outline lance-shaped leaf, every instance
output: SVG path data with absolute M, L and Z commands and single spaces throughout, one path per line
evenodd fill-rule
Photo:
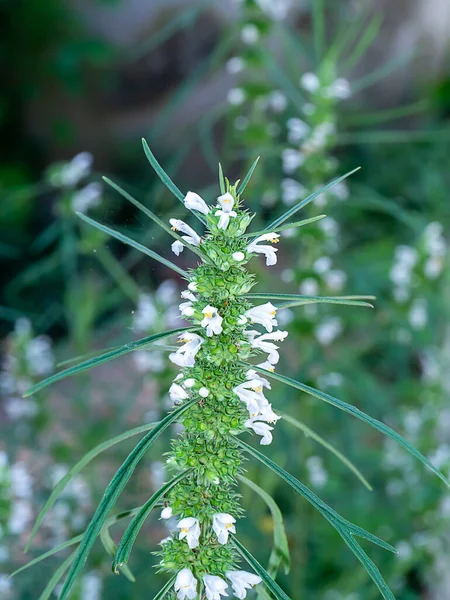
M 159 423 L 150 423 L 130 430 L 100 444 L 84 455 L 64 476 L 55 486 L 39 514 L 34 525 L 25 549 L 27 551 L 45 515 L 51 508 L 62 491 L 75 476 L 79 473 L 97 456 L 101 453 L 124 440 L 154 428 Z
M 76 212 L 77 216 L 89 224 L 95 227 L 101 231 L 138 250 L 144 254 L 156 260 L 186 278 L 188 278 L 188 273 L 170 261 L 166 259 L 134 240 L 117 231 L 110 228 L 94 220 L 80 212 Z
M 12 578 L 21 572 L 33 566 L 66 548 L 76 544 L 80 542 L 83 537 L 83 533 L 64 542 L 44 553 L 40 555 L 26 564 L 22 566 L 9 575 L 8 578 Z
M 221 194 L 225 194 L 226 190 L 225 183 L 222 166 L 221 167 L 221 163 L 219 163 L 219 183 Z
M 127 200 L 137 207 L 137 208 L 161 227 L 165 231 L 174 238 L 180 241 L 188 248 L 206 262 L 211 262 L 198 248 L 188 243 L 166 223 L 126 191 L 107 177 L 103 177 L 104 181 L 119 193 Z
M 73 561 L 77 552 L 75 550 L 70 556 L 66 558 L 60 566 L 56 569 L 51 578 L 48 582 L 45 588 L 42 593 L 37 600 L 49 600 L 53 593 L 60 580 L 69 568 Z
M 259 155 L 250 168 L 247 174 L 237 190 L 237 192 L 239 195 L 243 193 L 248 184 L 257 165 L 260 159 Z
M 268 493 L 255 483 L 242 475 L 238 475 L 239 480 L 256 492 L 266 504 L 270 511 L 273 519 L 274 529 L 273 537 L 274 541 L 273 549 L 269 559 L 268 572 L 271 577 L 275 579 L 281 565 L 283 565 L 285 573 L 288 573 L 290 569 L 290 556 L 288 542 L 284 525 L 282 513 L 275 501 Z
M 273 231 L 273 228 L 275 228 L 282 224 L 291 217 L 297 212 L 306 206 L 311 202 L 318 196 L 323 193 L 327 191 L 343 180 L 351 175 L 360 169 L 360 166 L 342 176 L 333 180 L 319 190 L 313 193 L 298 203 L 272 222 L 265 228 L 264 233 Z
M 397 553 L 396 549 L 385 541 L 362 528 L 345 519 L 323 501 L 313 492 L 309 488 L 263 454 L 250 446 L 238 438 L 234 440 L 246 451 L 262 462 L 282 478 L 307 500 L 332 524 L 338 523 L 354 535 L 367 540 L 393 553 Z
M 245 297 L 250 300 L 268 300 L 275 301 L 283 300 L 284 302 L 278 306 L 279 309 L 317 303 L 336 304 L 352 306 L 368 307 L 373 308 L 373 305 L 367 302 L 357 299 L 362 297 L 350 297 L 346 296 L 340 297 L 332 297 L 310 296 L 291 294 L 258 293 L 245 294 Z M 364 297 L 366 298 L 372 298 L 374 297 Z
M 302 431 L 306 437 L 310 437 L 331 452 L 346 466 L 355 474 L 369 491 L 373 491 L 372 487 L 365 478 L 356 466 L 331 444 L 324 439 L 303 423 L 285 413 L 279 412 L 280 416 L 286 421 L 290 423 Z
M 326 214 L 321 214 L 321 215 L 303 220 L 276 227 L 270 231 L 274 233 L 290 229 L 304 226 L 326 218 Z M 262 235 L 268 231 L 265 229 L 255 232 L 246 233 L 241 237 L 256 237 Z
M 131 551 L 137 536 L 144 523 L 151 511 L 161 498 L 180 481 L 185 477 L 189 471 L 184 471 L 165 484 L 156 492 L 152 496 L 142 507 L 130 523 L 122 537 L 114 556 L 112 567 L 113 572 L 118 573 L 118 569 L 123 567 L 128 561 Z
M 382 594 L 385 600 L 395 600 L 395 599 L 374 563 L 369 559 L 353 536 L 359 536 L 385 549 L 396 553 L 396 549 L 376 536 L 357 526 L 343 518 L 317 496 L 308 488 L 284 469 L 272 461 L 266 456 L 236 437 L 236 442 L 246 451 L 252 455 L 278 475 L 296 491 L 309 501 L 338 532 L 360 561 Z
M 23 397 L 27 397 L 60 380 L 66 377 L 74 375 L 108 361 L 112 360 L 130 352 L 140 349 L 159 340 L 185 332 L 197 329 L 196 327 L 175 329 L 152 335 L 124 345 L 119 348 L 89 359 L 79 364 L 59 372 L 40 382 L 28 390 Z
M 59 600 L 65 600 L 84 565 L 91 549 L 110 511 L 113 507 L 140 460 L 159 436 L 189 408 L 195 404 L 196 400 L 191 400 L 178 408 L 168 415 L 142 439 L 130 454 L 116 473 L 108 486 L 96 511 L 86 530 L 60 594 Z
M 400 445 L 413 455 L 417 459 L 425 465 L 434 473 L 450 488 L 450 483 L 444 475 L 423 455 L 397 432 L 388 426 L 363 412 L 357 408 L 334 397 L 329 394 L 318 390 L 288 377 L 273 373 L 255 366 L 251 366 L 251 368 L 271 378 L 281 382 L 326 402 L 342 410 L 367 423 L 377 430 L 396 441 Z M 249 363 L 242 363 L 249 367 Z
M 231 543 L 237 551 L 251 567 L 261 578 L 263 583 L 267 588 L 276 600 L 291 600 L 290 598 L 274 580 L 246 548 L 233 536 L 231 539 Z
M 172 589 L 176 579 L 176 576 L 173 576 L 156 595 L 153 600 L 163 600 Z

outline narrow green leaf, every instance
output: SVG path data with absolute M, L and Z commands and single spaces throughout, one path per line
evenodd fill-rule
M 293 476 L 262 453 L 247 444 L 235 436 L 235 440 L 239 446 L 259 460 L 282 478 L 296 491 L 312 504 L 334 527 L 338 524 L 354 535 L 360 537 L 393 553 L 397 553 L 395 548 L 380 538 L 347 520 L 340 515 L 333 509 L 318 497 L 315 493 Z
M 231 544 L 235 547 L 237 551 L 252 568 L 261 578 L 264 584 L 274 597 L 277 600 L 291 600 L 278 584 L 277 584 L 262 566 L 242 544 L 238 541 L 236 537 L 232 536 L 231 539 Z
M 332 188 L 338 183 L 342 181 L 359 170 L 361 168 L 357 166 L 357 168 L 353 170 L 338 178 L 334 179 L 322 188 L 315 192 L 310 195 L 291 208 L 282 215 L 276 219 L 265 228 L 264 232 L 272 232 L 274 227 L 275 228 L 282 224 L 291 217 L 297 212 L 313 201 L 316 197 Z
M 239 195 L 243 193 L 248 184 L 257 165 L 260 159 L 259 155 L 250 168 L 247 174 L 237 190 L 237 192 Z
M 282 514 L 278 506 L 272 497 L 268 493 L 255 483 L 246 477 L 239 475 L 238 479 L 257 493 L 264 501 L 271 512 L 274 526 L 274 546 L 269 560 L 268 573 L 272 578 L 276 578 L 280 566 L 283 565 L 286 575 L 290 569 L 290 558 L 289 547 Z
M 181 191 L 170 178 L 158 162 L 156 158 L 151 151 L 145 139 L 142 137 L 142 143 L 144 150 L 146 156 L 152 167 L 158 176 L 167 188 L 183 203 L 185 195 Z
M 393 58 L 388 61 L 383 65 L 375 69 L 369 71 L 369 73 L 358 80 L 352 83 L 352 93 L 355 94 L 372 86 L 376 83 L 388 77 L 389 75 L 402 66 L 412 62 L 413 59 L 418 58 L 419 54 L 416 48 L 414 50 L 400 55 L 394 54 Z
M 359 543 L 355 540 L 353 536 L 344 530 L 338 532 L 361 563 L 378 588 L 381 594 L 385 600 L 395 600 L 395 598 L 382 576 L 378 568 L 361 547 Z
M 9 575 L 8 574 L 8 578 L 12 578 L 21 572 L 31 567 L 54 554 L 59 552 L 64 549 L 80 542 L 84 534 L 81 534 L 68 540 L 35 558 L 19 568 Z
M 163 600 L 166 596 L 171 590 L 175 582 L 177 576 L 173 576 L 156 595 L 153 600 Z
M 224 178 L 221 163 L 219 163 L 219 181 L 221 194 L 225 194 L 226 190 Z
M 271 378 L 281 382 L 326 402 L 338 408 L 367 423 L 380 432 L 393 439 L 432 471 L 436 475 L 450 488 L 450 483 L 442 473 L 423 455 L 408 442 L 398 433 L 383 423 L 359 410 L 359 409 L 336 398 L 300 382 L 298 382 L 288 377 L 273 373 L 255 366 L 251 366 L 251 368 Z M 248 366 L 248 363 L 241 363 Z
M 284 225 L 274 228 L 272 228 L 271 232 L 277 232 L 293 228 L 300 227 L 313 223 L 317 221 L 321 220 L 327 216 L 324 214 L 318 216 L 288 224 Z M 241 237 L 256 237 L 266 232 L 266 230 L 260 230 L 260 231 L 248 233 L 245 234 Z
M 152 496 L 142 507 L 130 523 L 127 528 L 121 539 L 116 552 L 115 552 L 112 566 L 113 572 L 117 573 L 119 568 L 121 568 L 128 562 L 131 551 L 137 536 L 144 523 L 151 511 L 161 498 L 180 481 L 186 476 L 189 471 L 184 471 L 165 484 L 156 492 Z
M 114 189 L 156 223 L 165 231 L 174 238 L 182 242 L 184 246 L 185 246 L 205 261 L 208 260 L 199 249 L 186 242 L 181 236 L 171 229 L 171 227 L 136 199 L 107 177 L 103 177 L 103 180 Z
M 313 37 L 315 53 L 316 62 L 317 66 L 322 61 L 325 45 L 325 19 L 324 0 L 315 0 L 312 4 Z
M 381 13 L 375 15 L 367 25 L 364 30 L 359 40 L 352 51 L 342 64 L 341 72 L 350 71 L 356 66 L 361 58 L 369 48 L 376 38 L 377 36 L 383 21 L 383 16 Z
M 373 491 L 372 487 L 355 465 L 330 443 L 325 440 L 311 429 L 303 423 L 292 417 L 286 414 L 281 412 L 280 415 L 286 421 L 290 423 L 302 431 L 306 437 L 309 437 L 313 439 L 331 452 L 355 474 L 369 491 Z
M 195 404 L 196 400 L 191 400 L 170 413 L 141 440 L 130 454 L 116 473 L 108 486 L 100 503 L 97 508 L 93 517 L 86 530 L 60 594 L 59 600 L 65 600 L 84 565 L 91 549 L 108 515 L 132 474 L 138 463 L 154 442 L 175 420 L 189 408 Z
M 77 216 L 89 224 L 95 227 L 101 231 L 138 250 L 144 254 L 156 260 L 186 278 L 188 278 L 188 273 L 170 261 L 166 259 L 132 239 L 119 232 L 112 229 L 94 220 L 80 212 L 76 212 Z
M 100 539 L 103 545 L 106 552 L 112 557 L 114 557 L 117 549 L 117 547 L 110 533 L 109 528 L 108 519 L 102 528 L 100 532 Z M 120 566 L 120 571 L 130 582 L 134 583 L 136 580 L 133 574 L 127 565 Z M 119 570 L 117 570 L 115 574 L 119 574 Z
M 74 560 L 76 554 L 75 550 L 70 556 L 66 558 L 63 562 L 53 574 L 42 593 L 37 600 L 49 600 L 57 585 Z
M 124 345 L 117 349 L 105 353 L 90 359 L 53 375 L 37 384 L 28 390 L 24 395 L 25 398 L 60 380 L 66 377 L 71 376 L 128 353 L 142 348 L 159 340 L 181 333 L 198 329 L 194 327 L 176 329 L 152 335 Z
M 322 303 L 355 306 L 368 307 L 373 308 L 373 305 L 369 303 L 357 300 L 349 299 L 349 297 L 331 297 L 309 296 L 290 294 L 252 293 L 254 294 L 246 294 L 245 297 L 250 300 L 284 300 L 285 302 L 278 307 L 279 309 L 315 303 Z

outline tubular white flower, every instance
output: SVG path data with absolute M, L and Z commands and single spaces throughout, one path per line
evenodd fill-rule
M 171 518 L 173 513 L 173 511 L 171 507 L 169 506 L 165 507 L 164 507 L 161 512 L 160 518 L 166 520 Z
M 179 240 L 176 240 L 172 243 L 171 248 L 172 250 L 176 256 L 179 256 L 182 251 L 183 253 L 184 247 L 183 243 Z
M 188 300 L 194 303 L 198 300 L 196 296 L 188 289 L 181 292 L 181 294 L 180 294 L 183 299 Z
M 268 354 L 267 361 L 273 365 L 278 363 L 279 359 L 278 346 L 267 340 L 282 341 L 287 337 L 288 333 L 287 331 L 275 331 L 275 332 L 258 335 L 258 337 L 252 337 L 250 340 L 252 347 L 255 348 L 260 349 Z
M 189 397 L 188 393 L 178 384 L 176 383 L 172 383 L 171 387 L 169 389 L 169 395 L 172 401 L 176 404 L 178 404 Z
M 248 321 L 247 317 L 245 315 L 241 315 L 238 319 L 237 323 L 240 325 L 245 325 Z
M 260 413 L 256 418 L 260 421 L 263 421 L 269 423 L 276 424 L 281 417 L 274 412 L 270 403 L 266 404 L 268 405 L 261 406 Z
M 268 371 L 273 372 L 275 371 L 275 368 L 273 364 L 268 361 L 263 361 L 265 362 L 260 363 L 257 365 L 256 366 L 262 369 L 264 369 Z
M 259 242 L 269 241 L 276 244 L 279 240 L 277 233 L 270 233 L 264 234 L 258 237 L 252 242 L 247 246 L 247 253 L 257 253 L 264 254 L 266 258 L 266 265 L 271 266 L 275 265 L 277 261 L 276 253 L 278 250 L 268 245 L 262 245 L 258 246 Z
M 190 210 L 195 210 L 205 215 L 209 214 L 209 208 L 205 201 L 197 194 L 193 192 L 189 191 L 186 195 L 184 199 L 184 203 L 186 207 Z
M 242 262 L 245 258 L 245 254 L 242 252 L 239 251 L 232 254 L 232 258 L 237 262 Z
M 169 221 L 172 227 L 172 230 L 176 231 L 180 231 L 186 234 L 191 240 L 185 239 L 189 243 L 198 246 L 201 241 L 201 237 L 188 225 L 183 221 L 178 219 L 170 218 Z
M 208 305 L 201 311 L 205 316 L 201 322 L 201 326 L 206 328 L 206 333 L 208 337 L 212 337 L 215 334 L 220 334 L 222 331 L 222 323 L 223 319 L 218 313 L 218 309 L 212 306 Z
M 260 577 L 252 573 L 244 571 L 227 571 L 226 574 L 227 579 L 229 579 L 231 583 L 234 595 L 240 600 L 244 600 L 247 595 L 247 590 L 252 588 L 258 584 L 262 581 Z
M 186 568 L 179 572 L 175 581 L 174 588 L 177 594 L 177 600 L 183 600 L 187 599 L 190 600 L 194 600 L 197 596 L 197 583 L 198 583 L 190 569 Z
M 273 327 L 279 325 L 275 317 L 277 310 L 277 308 L 270 302 L 265 303 L 265 304 L 251 308 L 245 312 L 245 316 L 249 318 L 250 322 L 253 324 L 261 324 L 269 332 L 273 332 Z
M 180 303 L 179 308 L 181 316 L 183 316 L 190 317 L 194 315 L 195 311 L 194 307 L 193 309 L 193 304 L 190 300 L 186 302 Z
M 188 388 L 192 388 L 195 385 L 196 381 L 196 380 L 192 378 L 189 378 L 184 381 L 184 386 Z
M 199 395 L 204 398 L 208 397 L 210 392 L 209 391 L 205 386 L 202 386 L 199 390 Z
M 249 412 L 250 416 L 257 416 L 260 412 L 261 407 L 269 403 L 262 393 L 262 386 L 257 382 L 251 380 L 243 383 L 233 388 L 233 391 L 246 406 Z
M 229 533 L 236 533 L 236 530 L 234 524 L 237 520 L 228 513 L 218 513 L 213 515 L 213 529 L 218 538 L 218 542 L 223 545 L 227 543 L 228 539 Z
M 269 381 L 265 378 L 263 377 L 253 369 L 249 369 L 246 374 L 247 379 L 250 380 L 255 380 L 259 382 L 262 386 L 268 388 L 266 389 L 271 389 L 271 385 Z M 266 368 L 260 364 L 261 365 L 256 365 L 261 368 Z M 269 362 L 267 364 L 271 366 Z M 261 363 L 264 364 L 266 363 Z
M 217 576 L 207 575 L 202 577 L 205 585 L 205 591 L 207 600 L 221 600 L 221 596 L 228 596 L 226 589 L 228 588 L 228 584 L 221 578 Z
M 191 517 L 186 518 L 182 519 L 178 522 L 177 526 L 180 530 L 179 537 L 180 541 L 186 537 L 189 548 L 192 549 L 196 548 L 199 544 L 199 539 L 201 532 L 199 521 L 198 519 Z
M 232 195 L 228 192 L 218 197 L 218 202 L 221 208 L 215 212 L 215 216 L 220 216 L 220 218 L 217 226 L 219 229 L 226 230 L 228 226 L 231 217 L 236 217 L 237 213 L 233 210 L 234 203 L 234 199 Z
M 274 429 L 266 423 L 255 421 L 251 418 L 245 422 L 245 427 L 252 429 L 255 433 L 261 437 L 260 445 L 268 445 L 272 442 L 273 438 L 271 431 Z
M 179 341 L 184 343 L 176 352 L 169 354 L 169 359 L 175 364 L 182 367 L 192 367 L 195 363 L 195 357 L 203 342 L 203 338 L 195 333 L 186 332 L 179 337 Z

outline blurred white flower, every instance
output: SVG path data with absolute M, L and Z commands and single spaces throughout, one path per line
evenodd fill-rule
M 300 84 L 306 91 L 310 93 L 314 93 L 318 91 L 320 87 L 320 81 L 317 75 L 311 72 L 307 72 L 302 75 L 300 79 Z
M 428 317 L 427 304 L 425 299 L 418 299 L 420 298 L 414 300 L 411 306 L 408 316 L 408 320 L 412 328 L 416 330 L 422 330 L 426 325 L 428 321 Z
M 332 343 L 341 333 L 343 329 L 342 322 L 339 317 L 330 317 L 323 320 L 315 329 L 315 334 L 316 338 L 321 345 L 326 346 Z
M 229 59 L 226 64 L 226 69 L 229 74 L 238 74 L 244 69 L 245 65 L 244 59 L 238 56 L 236 56 Z
M 295 149 L 288 148 L 283 150 L 282 155 L 283 170 L 287 173 L 290 174 L 296 170 L 303 164 L 305 160 L 305 156 L 299 151 Z
M 86 213 L 89 209 L 97 207 L 101 204 L 102 188 L 101 184 L 93 182 L 95 183 L 90 183 L 81 189 L 73 193 L 71 201 L 72 209 L 76 212 Z
M 244 43 L 248 45 L 253 45 L 258 41 L 260 36 L 258 28 L 253 24 L 246 24 L 241 30 L 241 38 Z
M 246 99 L 246 95 L 245 91 L 241 88 L 233 88 L 228 91 L 227 97 L 228 103 L 232 105 L 233 106 L 238 106 L 244 103 L 245 99 Z

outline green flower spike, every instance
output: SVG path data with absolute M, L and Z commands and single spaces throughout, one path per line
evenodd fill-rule
M 161 542 L 159 569 L 169 574 L 169 580 L 156 598 L 219 600 L 226 595 L 244 599 L 249 589 L 258 584 L 265 586 L 263 596 L 283 600 L 290 599 L 275 581 L 280 566 L 289 567 L 289 552 L 281 514 L 273 499 L 263 490 L 243 476 L 244 455 L 258 459 L 313 505 L 336 530 L 363 565 L 385 600 L 394 598 L 379 571 L 357 541 L 360 537 L 395 553 L 393 546 L 342 517 L 303 484 L 265 455 L 242 440 L 248 433 L 255 433 L 263 446 L 270 445 L 279 416 L 265 395 L 271 390 L 270 380 L 287 384 L 353 415 L 395 440 L 447 483 L 443 475 L 395 431 L 352 406 L 306 385 L 274 372 L 279 359 L 279 344 L 289 333 L 278 329 L 277 312 L 283 308 L 318 302 L 345 304 L 352 306 L 372 306 L 361 297 L 322 297 L 250 292 L 257 280 L 245 267 L 252 258 L 262 254 L 268 267 L 277 265 L 278 230 L 313 223 L 317 218 L 285 224 L 295 214 L 321 192 L 316 192 L 279 217 L 267 228 L 254 234 L 246 232 L 253 217 L 243 206 L 242 196 L 257 162 L 241 184 L 232 185 L 219 169 L 220 194 L 214 203 L 207 203 L 196 193 L 183 194 L 163 170 L 144 141 L 147 158 L 163 182 L 198 220 L 201 233 L 180 219 L 170 219 L 170 227 L 113 182 L 105 180 L 174 238 L 172 249 L 176 256 L 190 249 L 202 262 L 188 272 L 131 239 L 80 214 L 80 218 L 161 262 L 185 278 L 186 288 L 181 295 L 180 313 L 190 326 L 149 337 L 82 362 L 38 384 L 29 394 L 53 382 L 170 336 L 178 336 L 179 347 L 168 358 L 181 369 L 168 391 L 175 407 L 162 421 L 147 427 L 148 431 L 119 469 L 109 485 L 84 535 L 65 544 L 78 546 L 53 579 L 53 585 L 68 570 L 59 598 L 65 600 L 81 570 L 97 537 L 108 540 L 107 549 L 113 556 L 113 571 L 125 573 L 133 544 L 151 509 L 160 505 L 162 519 L 175 518 L 176 527 L 172 534 Z M 110 513 L 137 464 L 160 434 L 174 421 L 183 424 L 183 432 L 173 442 L 167 461 L 173 477 L 141 507 L 114 517 Z M 243 513 L 237 491 L 238 481 L 247 485 L 266 502 L 274 518 L 274 550 L 266 571 L 239 540 L 239 520 Z M 72 476 L 103 450 L 142 430 L 138 429 L 104 443 L 81 460 L 58 485 L 38 518 L 33 536 L 46 512 Z M 120 518 L 132 518 L 117 548 L 104 531 Z M 355 466 L 316 435 L 316 440 L 333 451 L 364 481 Z M 239 562 L 243 559 L 252 571 L 242 570 Z M 329 183 L 326 190 L 345 178 L 348 174 Z

